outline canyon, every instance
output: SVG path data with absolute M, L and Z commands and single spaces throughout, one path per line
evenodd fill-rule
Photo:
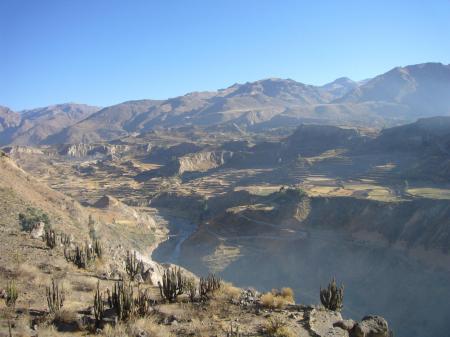
M 345 284 L 346 294 L 343 315 L 347 317 L 362 317 L 369 314 L 379 314 L 386 317 L 397 336 L 445 336 L 448 326 L 448 304 L 445 299 L 450 295 L 449 244 L 450 187 L 447 183 L 449 118 L 441 117 L 420 120 L 412 124 L 381 130 L 304 124 L 295 129 L 265 135 L 248 133 L 237 140 L 233 134 L 222 134 L 218 140 L 206 129 L 197 129 L 195 136 L 184 128 L 124 137 L 120 142 L 29 147 L 10 146 L 4 149 L 21 167 L 51 187 L 73 198 L 106 223 L 127 227 L 130 221 L 159 229 L 156 242 L 145 247 L 143 239 L 138 247 L 160 263 L 175 263 L 201 276 L 212 272 L 241 287 L 254 287 L 265 292 L 282 284 L 294 288 L 297 303 L 318 303 L 318 288 L 334 277 Z M 129 239 L 137 236 L 121 233 L 121 237 Z

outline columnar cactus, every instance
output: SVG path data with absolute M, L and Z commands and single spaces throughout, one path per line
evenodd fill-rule
M 190 278 L 188 279 L 186 279 L 186 289 L 189 296 L 191 302 L 194 302 L 196 297 L 197 291 L 197 286 L 195 280 L 196 279 Z
M 44 234 L 43 239 L 46 243 L 47 247 L 48 247 L 51 249 L 55 248 L 56 246 L 56 235 L 54 230 L 50 229 L 46 230 L 45 230 Z
M 71 243 L 71 239 L 70 235 L 64 234 L 66 233 L 62 233 L 60 234 L 60 238 L 61 244 L 65 247 L 70 247 Z
M 93 249 L 95 254 L 98 258 L 102 258 L 102 247 L 101 242 L 97 239 L 95 239 L 93 243 Z
M 210 294 L 219 289 L 220 289 L 222 282 L 220 278 L 218 278 L 215 274 L 211 274 L 207 276 L 209 277 L 204 278 L 200 278 L 199 291 L 200 297 L 204 300 L 208 298 L 209 298 Z
M 60 311 L 60 310 L 63 306 L 64 300 L 65 300 L 65 296 L 63 287 L 60 288 L 58 283 L 53 279 L 52 280 L 52 284 L 46 288 L 46 292 L 47 302 L 49 310 L 51 313 L 55 314 Z
M 137 297 L 134 301 L 136 309 L 136 313 L 140 316 L 143 317 L 149 314 L 151 310 L 151 306 L 152 302 L 148 293 L 147 289 L 143 291 L 138 288 L 138 292 Z
M 104 306 L 104 302 L 103 297 L 100 291 L 100 281 L 98 281 L 97 286 L 97 288 L 94 297 L 94 314 L 96 327 L 99 328 L 101 325 L 103 321 L 104 317 L 104 310 L 105 312 Z
M 71 261 L 72 262 L 79 268 L 86 268 L 95 260 L 96 256 L 96 254 L 93 248 L 88 245 L 87 245 L 82 248 L 78 246 L 75 247 L 75 251 L 71 252 L 69 248 L 65 247 L 64 250 L 64 255 L 67 261 Z
M 129 276 L 131 280 L 134 280 L 137 275 L 142 275 L 144 271 L 144 265 L 142 261 L 138 259 L 137 260 L 136 252 L 133 253 L 133 254 L 129 251 L 127 251 L 127 257 L 125 262 L 126 266 L 126 271 Z
M 169 301 L 172 301 L 176 299 L 178 295 L 182 294 L 185 288 L 185 279 L 182 275 L 180 267 L 171 269 L 165 270 L 162 278 L 162 285 L 160 281 L 158 284 L 160 291 L 161 297 Z
M 335 311 L 341 311 L 343 307 L 343 303 L 344 287 L 342 284 L 340 288 L 338 288 L 335 279 L 334 279 L 329 283 L 328 288 L 324 289 L 320 288 L 320 298 L 321 302 L 327 309 Z
M 133 317 L 135 309 L 134 305 L 133 294 L 133 288 L 131 283 L 125 286 L 123 281 L 119 281 L 115 283 L 112 294 L 112 304 L 116 312 L 118 318 L 123 321 L 127 321 Z
M 7 307 L 12 308 L 14 308 L 18 297 L 18 291 L 14 281 L 9 281 L 7 284 L 6 291 L 5 302 Z
M 87 264 L 87 258 L 85 252 L 78 246 L 77 245 L 75 249 L 75 253 L 73 256 L 72 260 L 75 265 L 79 268 L 86 268 Z

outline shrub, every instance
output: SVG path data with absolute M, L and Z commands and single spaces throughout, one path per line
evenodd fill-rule
M 261 302 L 264 307 L 274 308 L 275 307 L 274 304 L 275 303 L 274 299 L 274 295 L 270 292 L 266 293 L 261 296 Z
M 281 289 L 281 296 L 286 299 L 291 299 L 293 302 L 294 297 L 294 293 L 292 289 L 288 287 L 285 287 Z
M 32 207 L 28 207 L 25 213 L 19 213 L 19 221 L 23 229 L 23 230 L 30 231 L 35 224 L 41 222 L 45 224 L 46 229 L 48 229 L 50 225 L 50 220 L 48 215 L 40 209 Z
M 264 326 L 266 331 L 269 336 L 278 337 L 292 337 L 296 336 L 288 326 L 285 320 L 284 321 L 281 317 L 276 316 L 272 317 L 271 317 L 266 321 Z
M 223 283 L 223 285 L 221 286 L 217 296 L 222 298 L 226 300 L 227 301 L 239 300 L 239 299 L 241 295 L 241 289 L 235 287 L 230 283 Z
M 280 291 L 274 288 L 272 291 L 262 295 L 261 300 L 262 305 L 269 308 L 281 308 L 287 305 L 287 304 L 291 304 L 294 303 L 294 294 L 291 288 L 284 288 Z

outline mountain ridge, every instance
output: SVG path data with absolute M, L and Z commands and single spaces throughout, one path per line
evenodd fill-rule
M 55 105 L 40 109 L 49 111 L 47 117 L 39 121 L 39 128 L 35 126 L 33 116 L 39 115 L 38 109 L 27 110 L 20 115 L 28 123 L 20 129 L 16 127 L 0 130 L 0 140 L 4 145 L 11 144 L 23 145 L 69 143 L 87 143 L 101 141 L 108 141 L 136 133 L 143 133 L 160 128 L 175 128 L 185 126 L 237 125 L 241 129 L 258 130 L 279 127 L 300 125 L 304 123 L 359 126 L 380 128 L 413 122 L 416 118 L 440 115 L 450 115 L 450 99 L 446 93 L 450 92 L 450 66 L 440 63 L 425 63 L 401 67 L 396 67 L 371 79 L 357 82 L 343 76 L 322 86 L 308 85 L 291 79 L 269 78 L 241 84 L 236 83 L 226 88 L 213 91 L 190 92 L 184 95 L 163 100 L 154 100 L 148 99 L 128 101 L 102 108 L 91 109 L 87 108 L 82 117 L 78 118 L 56 114 L 62 120 L 47 130 L 44 125 L 50 121 Z M 14 121 L 17 116 L 8 114 L 10 120 Z M 0 125 L 5 124 L 0 113 Z

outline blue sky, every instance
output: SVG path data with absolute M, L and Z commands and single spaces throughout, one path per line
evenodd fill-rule
M 66 102 L 76 102 L 105 106 L 132 99 L 173 97 L 192 91 L 213 90 L 237 83 L 272 77 L 290 78 L 309 84 L 323 84 L 343 75 L 359 81 L 398 66 L 432 61 L 450 64 L 450 0 L 435 1 L 409 0 L 308 1 L 294 0 L 203 0 L 176 1 L 104 0 L 0 0 L 0 103 L 16 110 Z

